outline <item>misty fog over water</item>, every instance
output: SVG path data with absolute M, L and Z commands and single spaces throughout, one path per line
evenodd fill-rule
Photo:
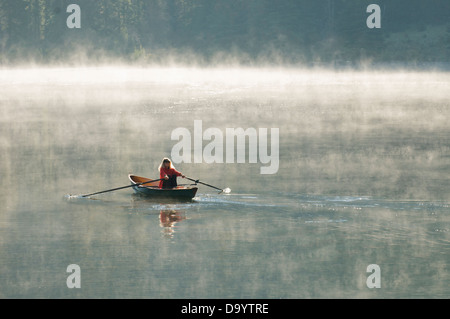
M 158 298 L 220 298 L 449 297 L 450 163 L 450 75 L 445 72 L 391 71 L 361 71 L 270 68 L 223 68 L 153 67 L 145 68 L 112 66 L 77 68 L 17 68 L 0 70 L 0 255 L 0 297 L 51 298 L 91 297 Z M 260 174 L 260 168 L 268 164 L 249 162 L 249 143 L 246 139 L 246 163 L 174 163 L 177 169 L 189 176 L 221 188 L 230 187 L 232 194 L 220 194 L 202 185 L 193 202 L 181 203 L 156 202 L 134 196 L 130 188 L 86 199 L 68 199 L 67 194 L 84 194 L 129 184 L 127 173 L 158 179 L 157 168 L 163 157 L 170 156 L 176 140 L 171 139 L 172 130 L 185 128 L 194 134 L 194 121 L 202 121 L 203 132 L 211 127 L 225 133 L 227 128 L 279 128 L 279 168 L 275 174 Z M 367 289 L 366 266 L 377 263 L 382 269 L 382 289 Z M 66 266 L 77 263 L 82 270 L 82 289 L 67 289 Z M 210 142 L 203 139 L 202 149 Z
M 121 179 L 120 170 L 153 173 L 163 155 L 169 155 L 176 142 L 171 139 L 171 132 L 179 126 L 193 132 L 194 120 L 202 120 L 204 131 L 208 128 L 279 128 L 280 132 L 280 169 L 275 176 L 257 176 L 260 165 L 180 164 L 183 169 L 206 171 L 222 177 L 237 178 L 238 170 L 246 169 L 248 180 L 263 178 L 270 182 L 290 178 L 279 186 L 283 191 L 295 185 L 294 190 L 307 193 L 378 196 L 396 199 L 447 200 L 448 146 L 448 90 L 449 78 L 447 73 L 401 72 L 397 73 L 312 71 L 273 69 L 191 69 L 187 68 L 135 69 L 119 68 L 53 69 L 11 70 L 2 72 L 2 145 L 8 165 L 17 164 L 13 155 L 36 151 L 46 155 L 41 164 L 45 167 L 51 165 L 59 177 L 67 175 L 68 166 L 61 167 L 61 161 L 46 157 L 57 149 L 67 152 L 77 151 L 77 156 L 90 158 L 89 167 L 74 172 L 83 174 L 92 167 L 105 171 L 105 166 L 118 165 L 114 170 L 118 183 Z M 23 174 L 27 166 L 14 168 L 14 174 Z M 95 151 L 102 155 L 100 159 L 92 157 Z M 229 170 L 236 171 L 236 175 L 230 176 Z M 30 153 L 35 161 L 40 159 Z

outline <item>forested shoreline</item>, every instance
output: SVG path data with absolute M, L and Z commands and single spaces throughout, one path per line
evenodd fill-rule
M 303 0 L 69 0 L 1 0 L 0 5 L 0 64 L 5 65 L 28 62 L 43 63 L 98 63 L 104 61 L 120 61 L 128 63 L 166 63 L 171 62 L 207 64 L 216 63 L 263 64 L 328 64 L 341 65 L 363 63 L 450 63 L 450 0 L 325 0 L 321 1 Z M 381 7 L 381 28 L 373 29 L 367 27 L 366 20 L 370 14 L 366 12 L 368 5 L 374 3 Z M 68 28 L 67 20 L 71 13 L 66 11 L 69 4 L 77 4 L 80 9 L 81 28 Z

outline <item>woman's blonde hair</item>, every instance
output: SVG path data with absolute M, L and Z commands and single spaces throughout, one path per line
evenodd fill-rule
M 169 162 L 170 164 L 169 168 L 174 169 L 175 169 L 175 168 L 172 163 L 172 162 L 169 158 L 165 157 L 162 161 L 158 168 L 159 173 L 162 167 L 163 167 L 165 162 Z

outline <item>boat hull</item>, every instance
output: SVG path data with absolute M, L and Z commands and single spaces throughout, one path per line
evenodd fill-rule
M 132 187 L 136 194 L 147 196 L 145 197 L 162 198 L 185 199 L 190 199 L 194 198 L 198 189 L 197 187 L 189 187 L 179 186 L 175 188 L 169 189 L 159 189 L 159 182 L 154 182 L 142 185 L 136 185 L 144 182 L 150 181 L 151 179 L 146 178 L 130 174 L 129 177 L 131 184 L 136 186 Z

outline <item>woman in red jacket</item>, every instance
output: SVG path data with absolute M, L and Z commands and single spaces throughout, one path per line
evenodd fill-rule
M 176 176 L 180 176 L 185 179 L 185 175 L 175 169 L 171 162 L 169 158 L 164 158 L 161 164 L 158 169 L 160 173 L 160 179 L 162 179 L 159 184 L 159 188 L 173 188 L 177 186 Z

